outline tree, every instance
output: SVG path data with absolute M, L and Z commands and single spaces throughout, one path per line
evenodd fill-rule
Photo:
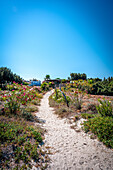
M 80 79 L 85 80 L 87 79 L 87 77 L 85 73 L 82 74 L 78 73 L 71 73 L 70 76 L 71 76 L 71 80 L 76 80 Z
M 86 80 L 87 79 L 87 75 L 84 73 L 82 74 L 81 75 L 81 79 Z
M 23 82 L 22 79 L 23 78 L 19 78 L 21 77 L 17 75 L 12 73 L 12 72 L 9 68 L 5 67 L 1 67 L 0 70 L 0 84 L 3 84 L 15 81 L 16 82 L 20 84 Z
M 75 76 L 74 73 L 70 73 L 71 79 L 72 80 L 74 80 Z
M 45 80 L 50 80 L 50 75 L 46 75 Z

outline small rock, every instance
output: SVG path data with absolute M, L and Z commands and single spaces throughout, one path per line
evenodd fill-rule
M 81 157 L 79 161 L 79 163 L 80 165 L 84 164 L 84 157 Z
M 81 130 L 77 128 L 74 130 L 77 132 L 81 132 Z

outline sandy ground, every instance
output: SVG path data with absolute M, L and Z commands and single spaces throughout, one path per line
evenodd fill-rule
M 46 93 L 41 101 L 41 106 L 39 107 L 39 111 L 37 114 L 38 118 L 39 118 L 44 121 L 43 126 L 47 131 L 45 135 L 45 145 L 50 147 L 50 150 L 52 154 L 50 154 L 50 158 L 51 160 L 49 165 L 47 169 L 50 170 L 113 170 L 113 150 L 111 150 L 107 148 L 100 142 L 96 139 L 90 139 L 90 137 L 82 131 L 78 132 L 71 128 L 69 127 L 71 126 L 67 120 L 58 118 L 54 113 L 53 108 L 49 107 L 48 97 L 52 94 L 52 91 Z

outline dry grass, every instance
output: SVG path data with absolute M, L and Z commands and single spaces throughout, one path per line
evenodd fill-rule
M 66 117 L 68 118 L 72 116 L 79 115 L 82 113 L 97 114 L 96 105 L 98 103 L 94 102 L 94 98 L 92 101 L 92 99 L 87 97 L 87 95 L 82 97 L 81 100 L 81 107 L 77 107 L 77 103 L 78 104 L 75 99 L 76 99 L 74 95 L 74 93 L 65 92 L 66 96 L 68 96 L 72 99 L 71 100 L 69 103 L 69 107 L 67 107 L 66 103 L 64 101 L 58 102 L 54 100 L 54 97 L 53 99 L 51 95 L 49 98 L 49 103 L 51 107 L 54 107 L 55 113 L 56 114 L 60 117 L 62 117 L 60 118 Z
M 49 103 L 50 107 L 54 107 L 55 111 L 54 113 L 58 115 L 58 116 L 62 118 L 67 117 L 72 115 L 73 111 L 71 107 L 67 107 L 67 106 L 65 102 L 59 103 L 57 103 L 54 99 L 53 101 L 52 96 L 50 96 L 49 99 Z
M 38 112 L 38 107 L 34 105 L 30 105 L 26 107 L 28 108 L 24 109 L 28 112 Z
M 49 99 L 49 103 L 50 107 L 57 107 L 58 108 L 59 107 L 59 103 L 58 103 L 52 99 L 52 96 L 50 96 Z
M 64 118 L 62 117 L 67 117 L 69 114 L 69 109 L 68 109 L 64 107 L 60 107 L 59 109 L 56 109 L 55 114 L 57 114 L 59 117 Z

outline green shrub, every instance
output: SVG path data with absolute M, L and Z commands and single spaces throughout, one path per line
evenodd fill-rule
M 7 110 L 12 114 L 16 114 L 18 110 L 19 112 L 20 108 L 20 102 L 19 102 L 15 93 L 15 91 L 13 91 L 12 95 L 9 95 L 8 99 L 4 106 L 5 110 Z
M 87 120 L 89 121 L 84 122 L 84 126 L 83 128 L 85 131 L 86 132 L 90 131 L 94 133 L 99 139 L 101 141 L 107 146 L 113 148 L 113 118 L 109 117 L 96 117 L 92 119 Z
M 49 90 L 49 86 L 48 83 L 45 82 L 41 84 L 41 89 L 44 91 L 48 91 Z
M 36 161 L 38 161 L 39 157 L 39 155 L 37 151 L 37 146 L 35 145 L 33 145 L 32 148 L 31 154 L 30 154 L 32 158 Z
M 34 139 L 38 142 L 42 142 L 42 138 L 40 133 L 38 131 L 34 130 L 32 132 Z
M 81 112 L 81 117 L 85 119 L 92 118 L 96 117 L 95 116 L 95 114 L 82 113 Z
M 92 87 L 88 90 L 88 94 L 89 93 L 97 95 L 106 95 L 109 96 L 107 95 L 112 96 L 113 94 L 113 88 L 112 84 L 111 84 L 108 82 L 105 83 L 104 81 L 98 81 L 94 83 L 93 82 Z
M 34 119 L 33 115 L 31 113 L 27 112 L 23 112 L 22 115 L 23 118 L 28 121 L 33 121 Z
M 102 101 L 99 99 L 98 100 L 100 103 L 100 105 L 96 106 L 97 110 L 100 115 L 106 117 L 104 116 L 108 116 L 113 117 L 112 108 L 112 106 L 110 102 L 106 100 Z
M 21 84 L 25 85 L 29 85 L 29 83 L 23 81 L 23 83 Z

